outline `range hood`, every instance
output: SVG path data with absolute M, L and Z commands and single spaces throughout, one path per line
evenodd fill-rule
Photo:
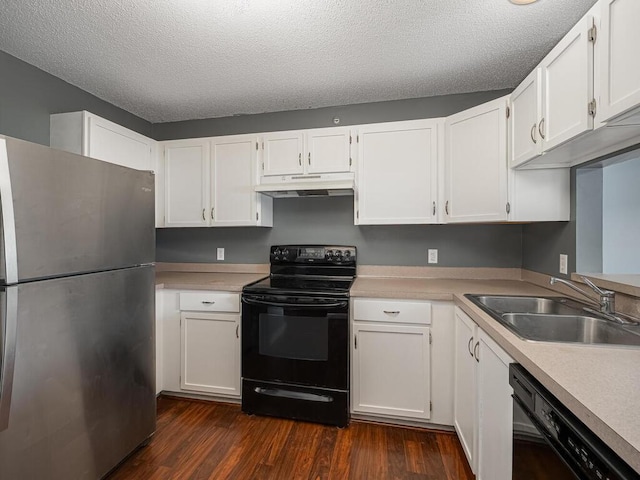
M 255 191 L 275 198 L 307 197 L 330 196 L 345 196 L 354 194 L 354 173 L 347 173 L 345 174 L 332 174 L 280 176 L 270 178 L 266 177 L 262 177 L 262 183 L 255 187 Z

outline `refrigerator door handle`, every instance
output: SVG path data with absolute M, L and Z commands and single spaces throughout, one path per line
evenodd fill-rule
M 5 291 L 0 290 L 0 362 L 0 433 L 8 428 L 12 390 L 16 347 L 16 339 L 17 317 L 18 304 L 17 300 L 18 290 L 18 286 L 8 287 Z
M 5 139 L 0 139 L 0 220 L 2 224 L 0 228 L 3 237 L 0 246 L 4 246 L 4 251 L 0 253 L 0 258 L 4 258 L 4 272 L 0 272 L 0 283 L 13 284 L 18 282 L 17 248 L 15 222 L 11 184 L 8 160 L 7 148 Z

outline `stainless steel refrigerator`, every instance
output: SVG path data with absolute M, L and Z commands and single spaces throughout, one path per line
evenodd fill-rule
M 100 479 L 155 432 L 154 269 L 155 230 L 154 225 L 154 174 L 137 171 L 0 135 L 0 479 Z

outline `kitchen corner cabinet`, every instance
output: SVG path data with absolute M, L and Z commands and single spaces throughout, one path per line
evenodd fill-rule
M 600 121 L 620 125 L 640 124 L 640 57 L 637 52 L 637 47 L 640 43 L 640 30 L 637 25 L 640 18 L 640 3 L 636 0 L 600 0 L 601 27 L 596 40 L 596 47 L 598 55 L 597 71 L 600 84 L 600 96 L 597 117 Z
M 430 361 L 430 337 L 431 303 L 397 300 L 375 299 L 358 299 L 353 301 L 353 316 L 351 349 L 352 367 L 352 412 L 357 413 L 424 420 L 428 420 L 431 414 Z
M 165 227 L 246 226 L 272 226 L 272 200 L 254 191 L 257 180 L 257 159 L 258 137 L 254 135 L 241 135 L 212 138 L 181 140 L 162 143 L 165 179 Z
M 438 223 L 438 166 L 442 141 L 444 122 L 440 119 L 412 121 L 385 123 L 360 126 L 356 131 L 357 148 L 358 152 L 355 201 L 355 225 L 373 224 L 423 224 Z
M 512 471 L 512 390 L 509 384 L 509 365 L 513 360 L 483 331 L 463 312 L 456 306 L 455 313 L 454 425 L 472 470 L 478 480 L 504 480 L 511 479 Z
M 570 201 L 569 168 L 526 170 L 515 170 L 507 167 L 507 99 L 503 97 L 448 117 L 446 121 L 445 189 L 444 218 L 447 223 L 499 222 L 504 221 L 524 222 L 541 221 L 568 221 Z
M 349 128 L 337 127 L 281 132 L 265 133 L 261 135 L 262 159 L 261 176 L 303 175 L 329 173 L 345 173 L 351 171 L 352 164 L 350 152 L 351 133 Z

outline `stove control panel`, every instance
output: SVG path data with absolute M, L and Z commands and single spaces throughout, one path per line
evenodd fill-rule
M 350 246 L 312 246 L 290 245 L 280 245 L 278 246 L 272 246 L 270 250 L 270 259 L 271 263 L 302 263 L 326 265 L 341 264 L 356 264 L 356 247 Z

